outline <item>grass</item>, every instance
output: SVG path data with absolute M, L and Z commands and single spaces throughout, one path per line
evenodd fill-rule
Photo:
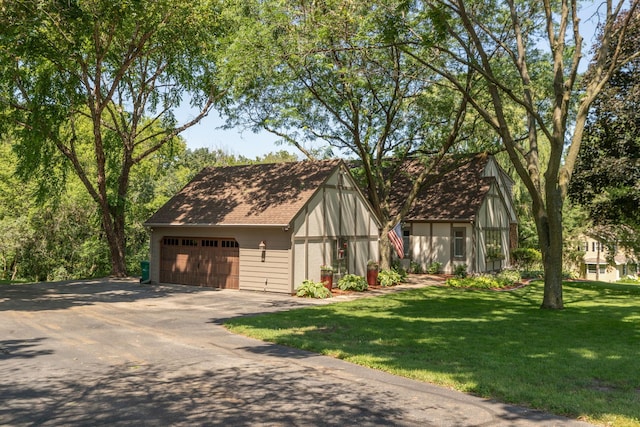
M 312 351 L 395 374 L 506 402 L 615 427 L 640 426 L 640 286 L 591 282 L 567 282 L 564 286 L 565 311 L 551 311 L 538 309 L 542 299 L 542 283 L 534 283 L 526 287 L 506 292 L 430 287 L 394 294 L 252 317 L 231 319 L 225 324 L 231 331 L 271 342 Z
M 9 280 L 0 280 L 0 285 L 5 285 L 18 284 L 22 284 L 29 283 L 28 281 L 24 280 L 17 280 L 13 281 Z

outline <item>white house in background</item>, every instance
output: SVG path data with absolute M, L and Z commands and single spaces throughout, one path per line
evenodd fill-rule
M 414 262 L 425 268 L 435 261 L 441 263 L 444 273 L 452 273 L 458 265 L 466 265 L 469 273 L 495 271 L 510 266 L 510 250 L 517 246 L 517 219 L 512 199 L 512 189 L 514 182 L 500 166 L 492 155 L 482 153 L 463 159 L 445 163 L 438 172 L 428 179 L 403 223 L 405 263 Z M 423 170 L 423 164 L 417 161 L 408 161 L 403 166 L 404 173 L 394 183 L 395 198 L 392 205 L 392 214 L 398 212 L 412 184 L 411 177 L 416 176 Z
M 320 281 L 320 265 L 331 265 L 337 270 L 365 276 L 367 260 L 379 258 L 378 242 L 380 223 L 343 162 L 339 160 L 284 163 L 206 168 L 144 223 L 151 231 L 150 279 L 152 283 L 174 283 L 236 289 L 291 293 L 306 279 Z
M 614 264 L 609 264 L 609 252 L 605 245 L 595 238 L 583 236 L 580 243 L 580 249 L 585 252 L 580 270 L 581 278 L 589 280 L 612 282 L 619 280 L 628 276 L 638 276 L 638 262 L 633 253 L 617 247 L 615 255 L 611 260 Z

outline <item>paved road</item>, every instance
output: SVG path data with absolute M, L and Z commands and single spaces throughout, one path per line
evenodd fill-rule
M 0 286 L 0 425 L 22 426 L 103 425 L 127 426 L 140 425 L 184 425 L 345 426 L 588 426 L 583 423 L 478 398 L 371 370 L 330 358 L 266 343 L 230 334 L 220 325 L 224 319 L 234 316 L 288 309 L 323 302 L 272 294 L 204 289 L 194 287 L 141 285 L 132 280 L 113 280 L 30 285 Z

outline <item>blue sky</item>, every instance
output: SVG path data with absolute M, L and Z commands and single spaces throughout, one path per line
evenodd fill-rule
M 214 110 L 198 124 L 184 131 L 181 135 L 186 141 L 189 149 L 208 148 L 212 150 L 220 149 L 230 154 L 243 156 L 251 158 L 282 150 L 297 154 L 294 149 L 283 145 L 276 146 L 275 141 L 279 138 L 267 132 L 254 133 L 249 130 L 235 129 L 221 129 L 225 122 Z M 176 113 L 178 120 L 182 123 L 196 114 L 188 109 L 181 109 Z

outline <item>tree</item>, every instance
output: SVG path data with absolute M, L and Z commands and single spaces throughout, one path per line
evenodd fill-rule
M 615 71 L 595 100 L 589 113 L 585 127 L 583 146 L 579 154 L 569 191 L 570 198 L 586 209 L 599 232 L 596 237 L 612 246 L 615 242 L 623 242 L 639 251 L 640 229 L 640 185 L 640 112 L 640 58 L 636 58 Z M 635 52 L 640 51 L 640 12 L 636 10 L 621 46 L 617 46 L 613 41 L 607 61 L 611 61 L 611 54 L 620 48 L 625 56 L 631 56 Z M 585 77 L 587 84 L 594 78 L 593 74 L 596 64 L 592 64 Z M 627 18 L 627 13 L 618 17 L 617 26 L 622 25 Z M 596 49 L 604 42 L 600 40 L 596 45 Z
M 114 2 L 110 0 L 82 0 L 64 1 L 18 0 L 3 3 L 0 9 L 0 91 L 1 125 L 16 127 L 16 151 L 19 155 L 19 172 L 24 177 L 40 175 L 43 188 L 55 186 L 61 167 L 71 167 L 99 208 L 100 221 L 109 249 L 113 276 L 126 276 L 126 202 L 132 168 L 166 144 L 175 142 L 176 135 L 199 121 L 224 94 L 215 85 L 215 53 L 221 43 L 224 27 L 217 2 L 205 0 L 197 1 L 163 0 L 144 2 Z M 186 123 L 177 123 L 173 113 L 187 94 L 200 112 Z
M 574 0 L 548 1 L 528 1 L 512 0 L 481 2 L 471 2 L 460 0 L 437 0 L 429 2 L 417 2 L 406 13 L 405 27 L 398 38 L 415 57 L 431 70 L 447 78 L 499 136 L 516 171 L 530 194 L 545 276 L 544 294 L 542 308 L 559 309 L 564 307 L 562 291 L 563 206 L 581 144 L 584 126 L 590 106 L 616 69 L 639 54 L 615 49 L 626 36 L 629 17 L 623 19 L 619 25 L 614 25 L 624 3 L 608 1 L 600 8 L 603 15 L 602 41 L 595 51 L 592 69 L 593 77 L 584 87 L 579 86 L 579 67 L 582 56 L 583 38 L 581 33 L 578 2 Z M 470 91 L 468 82 L 430 58 L 422 58 L 420 53 L 423 45 L 435 46 L 451 63 L 462 64 L 474 70 L 478 78 Z M 433 35 L 434 31 L 446 34 L 445 43 Z M 632 11 L 637 7 L 638 0 L 628 2 Z M 514 113 L 523 118 L 520 122 L 512 120 Z M 548 146 L 548 156 L 544 157 L 542 149 Z
M 431 73 L 397 46 L 386 42 L 386 20 L 400 18 L 399 1 L 357 2 L 347 0 L 331 0 L 323 2 L 257 1 L 249 7 L 243 0 L 236 14 L 242 36 L 237 38 L 231 49 L 231 59 L 226 62 L 226 74 L 232 82 L 236 102 L 229 114 L 234 125 L 243 124 L 274 133 L 309 157 L 340 155 L 351 157 L 359 167 L 358 174 L 375 211 L 383 223 L 381 243 L 381 265 L 388 268 L 391 252 L 387 234 L 408 212 L 421 186 L 446 153 L 462 138 L 461 133 L 466 119 L 466 99 L 452 91 L 445 79 Z M 425 166 L 417 176 L 413 176 L 413 187 L 399 212 L 392 212 L 390 204 L 395 176 L 402 172 L 403 159 L 419 157 Z

